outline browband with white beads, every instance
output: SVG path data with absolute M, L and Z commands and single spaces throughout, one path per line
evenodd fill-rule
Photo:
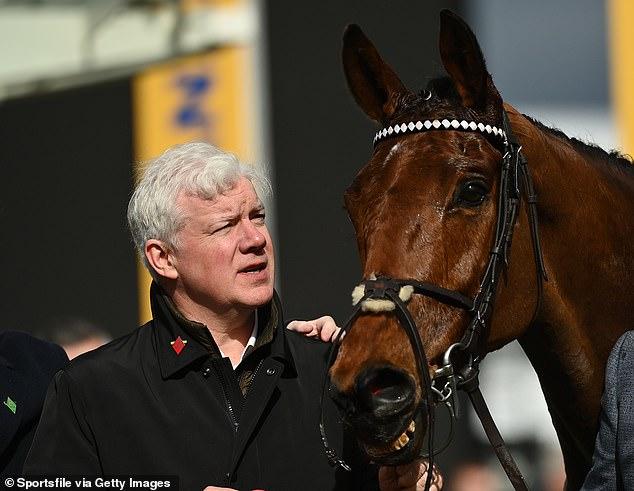
M 482 123 L 468 122 L 464 120 L 459 121 L 455 119 L 450 120 L 446 119 L 439 120 L 436 119 L 432 120 L 428 120 L 404 123 L 399 123 L 382 129 L 377 132 L 372 143 L 375 145 L 384 138 L 395 135 L 419 132 L 438 129 L 451 129 L 462 130 L 479 131 L 486 134 L 492 134 L 500 138 L 505 142 L 507 141 L 505 132 L 497 127 Z

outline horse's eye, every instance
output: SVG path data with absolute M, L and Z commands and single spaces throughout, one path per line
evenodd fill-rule
M 455 201 L 458 206 L 476 207 L 483 203 L 489 191 L 489 189 L 486 183 L 479 180 L 469 181 L 462 184 L 456 196 Z

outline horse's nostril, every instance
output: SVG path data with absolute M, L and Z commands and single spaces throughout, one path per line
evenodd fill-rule
M 358 377 L 355 390 L 359 404 L 366 410 L 371 412 L 378 416 L 382 415 L 397 414 L 409 408 L 414 401 L 415 391 L 415 384 L 413 379 L 403 371 L 389 367 L 367 369 Z

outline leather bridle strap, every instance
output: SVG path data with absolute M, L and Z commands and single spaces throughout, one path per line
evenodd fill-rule
M 324 414 L 324 401 L 326 393 L 330 386 L 328 373 L 337 355 L 340 342 L 345 334 L 349 329 L 353 321 L 361 310 L 362 304 L 358 303 L 354 308 L 347 321 L 342 327 L 337 335 L 332 341 L 328 351 L 328 355 L 327 362 L 324 369 L 322 388 L 320 396 L 320 420 L 319 427 L 321 440 L 327 457 L 330 464 L 335 467 L 340 467 L 348 472 L 352 470 L 350 466 L 341 458 L 337 454 L 335 449 L 330 446 L 326 432 Z
M 474 304 L 473 300 L 459 292 L 447 289 L 436 285 L 415 280 L 399 280 L 399 285 L 402 286 L 411 285 L 414 289 L 414 293 L 420 294 L 424 296 L 432 298 L 447 305 L 464 309 L 470 311 L 474 308 Z
M 385 294 L 397 307 L 396 312 L 401 324 L 405 329 L 417 360 L 417 366 L 421 383 L 425 385 L 425 399 L 426 413 L 428 417 L 428 460 L 429 464 L 425 487 L 425 491 L 430 489 L 433 476 L 433 471 L 434 447 L 433 443 L 435 424 L 435 414 L 432 396 L 432 382 L 428 367 L 429 365 L 424 349 L 422 341 L 414 320 L 403 302 L 398 295 L 398 290 L 390 288 L 385 290 Z M 416 417 L 423 407 L 422 402 L 417 409 L 413 417 Z
M 473 387 L 462 387 L 467 393 L 474 409 L 481 423 L 491 445 L 508 478 L 516 491 L 528 491 L 525 480 L 515 461 L 509 451 L 500 432 L 495 423 L 482 394 L 476 377 L 474 381 Z

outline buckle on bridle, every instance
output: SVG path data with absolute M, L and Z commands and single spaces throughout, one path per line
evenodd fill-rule
M 458 393 L 458 389 L 465 381 L 465 379 L 471 379 L 477 370 L 474 366 L 474 361 L 473 356 L 468 347 L 461 343 L 454 343 L 444 352 L 442 366 L 434 371 L 431 388 L 437 398 L 437 402 L 447 405 L 454 419 L 459 419 L 462 413 Z M 454 366 L 454 361 L 452 361 L 452 355 L 457 351 L 467 352 L 468 358 L 464 366 L 458 371 Z
M 364 283 L 366 290 L 366 294 L 369 298 L 378 299 L 387 299 L 388 297 L 386 293 L 387 290 L 390 289 L 396 292 L 399 290 L 394 285 L 390 285 L 388 281 L 384 279 L 379 277 L 380 278 L 366 280 Z

